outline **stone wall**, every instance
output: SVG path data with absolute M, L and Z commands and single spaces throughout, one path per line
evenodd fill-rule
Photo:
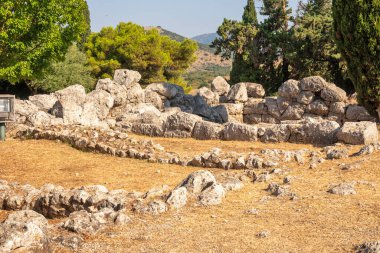
M 211 89 L 201 88 L 195 96 L 186 94 L 180 86 L 167 83 L 153 83 L 143 89 L 138 82 L 142 76 L 137 72 L 129 70 L 116 70 L 113 80 L 103 79 L 99 80 L 94 91 L 87 94 L 82 86 L 74 85 L 48 95 L 35 95 L 25 101 L 17 100 L 16 105 L 17 122 L 33 126 L 42 126 L 69 124 L 105 128 L 120 127 L 139 134 L 154 136 L 185 138 L 191 137 L 202 140 L 213 139 L 250 141 L 311 143 L 316 144 L 329 144 L 341 141 L 351 144 L 366 144 L 376 142 L 378 135 L 375 120 L 363 107 L 347 103 L 347 95 L 343 90 L 317 76 L 305 78 L 299 81 L 289 80 L 283 83 L 278 92 L 278 97 L 266 97 L 262 85 L 254 83 L 238 83 L 231 87 L 223 78 L 217 76 L 211 85 Z

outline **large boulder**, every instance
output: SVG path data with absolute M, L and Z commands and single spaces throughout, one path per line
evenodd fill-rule
M 232 86 L 227 96 L 227 99 L 232 102 L 239 103 L 243 103 L 247 101 L 248 99 L 247 87 L 246 87 L 245 83 L 239 83 Z
M 297 125 L 288 125 L 291 130 L 290 142 L 303 143 L 316 144 L 320 144 L 324 145 L 333 144 L 337 142 L 337 133 L 340 128 L 339 122 L 331 121 L 318 121 L 314 122 L 308 122 L 303 124 Z
M 218 93 L 212 91 L 206 87 L 201 87 L 203 88 L 198 89 L 197 94 L 204 99 L 204 100 L 208 105 L 212 105 L 220 103 L 219 102 L 219 97 Z
M 151 83 L 153 84 L 149 84 L 146 88 L 146 90 L 155 92 L 169 100 L 172 99 L 178 95 L 183 94 L 184 94 L 184 92 L 183 88 L 177 85 L 168 83 Z
M 194 109 L 196 105 L 195 96 L 190 95 L 186 94 L 178 94 L 174 98 L 170 100 L 170 107 L 178 107 L 184 112 L 193 113 Z
M 28 100 L 22 100 L 16 99 L 15 102 L 15 114 L 16 122 L 19 123 L 25 123 L 25 122 L 29 116 L 37 112 L 38 112 L 39 108 L 33 103 Z
M 27 118 L 28 122 L 29 122 L 33 125 L 31 126 L 47 126 L 51 125 L 52 121 L 54 117 L 50 114 L 49 114 L 44 111 L 38 111 L 34 113 L 29 115 Z M 63 121 L 62 122 L 63 124 Z
M 226 96 L 228 93 L 230 89 L 230 85 L 228 83 L 223 77 L 219 76 L 212 81 L 211 88 L 211 90 L 216 93 L 220 96 Z
M 212 108 L 221 118 L 223 123 L 228 122 L 242 122 L 243 120 L 243 114 L 244 104 L 243 104 L 224 103 L 226 104 L 221 104 Z
M 263 142 L 271 142 L 275 143 L 282 142 L 286 142 L 289 140 L 291 133 L 290 129 L 289 129 L 288 125 L 284 124 L 260 124 L 258 127 L 258 138 Z
M 127 101 L 126 96 L 126 90 L 127 90 L 125 86 L 122 86 L 108 78 L 106 79 L 99 79 L 96 86 L 96 90 L 103 90 L 109 93 L 110 93 L 114 100 L 114 104 L 115 106 L 119 106 L 124 105 Z
M 343 127 L 338 131 L 337 136 L 339 141 L 349 144 L 357 145 L 361 145 L 363 144 L 365 145 L 378 142 L 378 132 L 377 128 L 376 123 L 372 122 L 367 122 L 364 121 L 360 122 L 348 122 L 344 123 Z
M 198 121 L 202 121 L 201 117 L 183 112 L 179 112 L 168 116 L 164 127 L 165 131 L 165 136 L 168 137 L 175 137 L 182 138 L 191 137 L 195 125 Z
M 145 90 L 145 97 L 144 102 L 147 103 L 153 104 L 156 108 L 160 110 L 164 109 L 164 103 L 162 99 L 158 93 L 149 90 Z
M 64 99 L 56 102 L 52 109 L 51 113 L 55 116 L 59 118 L 62 118 L 64 123 L 67 124 L 81 124 L 82 109 L 83 111 L 82 106 L 78 104 L 75 100 L 70 100 Z
M 167 204 L 171 207 L 175 209 L 177 209 L 181 208 L 186 205 L 187 201 L 187 188 L 185 187 L 180 187 L 171 191 L 166 201 Z
M 277 98 L 273 97 L 266 97 L 265 100 L 265 107 L 266 105 L 268 115 L 269 115 L 276 119 L 280 119 L 281 118 L 281 114 L 280 110 L 278 106 L 278 103 Z
M 96 215 L 83 210 L 84 211 L 79 211 L 71 213 L 68 219 L 63 223 L 62 227 L 67 230 L 73 232 L 81 234 L 94 234 L 99 231 L 104 223 L 100 221 L 98 217 Z
M 265 100 L 264 99 L 260 99 L 250 98 L 244 105 L 243 114 L 247 115 L 248 114 L 266 114 L 267 112 L 267 108 L 265 104 Z
M 131 70 L 125 69 L 118 69 L 120 70 L 115 70 L 114 76 L 114 80 L 117 84 L 127 86 L 127 87 L 135 83 L 137 83 L 139 82 L 141 78 L 141 74 L 139 72 Z
M 297 98 L 300 92 L 300 85 L 298 81 L 291 79 L 282 84 L 278 90 L 278 92 L 279 96 L 287 98 Z
M 319 92 L 323 89 L 324 89 L 327 84 L 327 83 L 322 77 L 318 76 L 312 76 L 304 78 L 300 82 L 300 86 L 302 90 L 306 91 L 315 92 L 313 93 Z
M 332 113 L 345 116 L 346 107 L 346 103 L 342 102 L 332 102 L 329 107 L 329 111 Z
M 225 140 L 232 141 L 257 141 L 257 127 L 255 126 L 245 124 L 233 123 L 226 123 L 223 132 L 223 137 Z
M 195 126 L 193 132 L 193 138 L 200 140 L 204 140 L 221 139 L 223 130 L 223 126 L 219 124 L 206 121 L 200 121 L 195 124 Z
M 103 120 L 108 116 L 110 110 L 113 106 L 114 104 L 114 100 L 112 96 L 107 92 L 102 90 L 95 90 L 86 95 L 86 99 L 84 103 L 84 109 L 82 114 L 85 118 L 86 114 L 86 106 L 88 107 L 92 106 L 95 114 L 98 119 Z
M 301 104 L 309 105 L 314 99 L 315 95 L 313 92 L 309 91 L 301 91 L 298 96 L 297 98 L 297 102 Z
M 247 93 L 249 98 L 261 98 L 265 96 L 265 90 L 261 84 L 246 82 L 245 85 L 247 89 Z
M 215 176 L 210 172 L 205 170 L 200 170 L 202 171 L 197 171 L 192 173 L 181 182 L 176 188 L 176 189 L 180 189 L 182 187 L 186 188 L 189 194 L 199 194 L 205 189 L 213 184 L 217 183 L 216 182 Z
M 346 116 L 347 120 L 350 121 L 375 121 L 375 118 L 371 116 L 368 112 L 363 106 L 354 105 L 350 105 L 347 107 Z
M 54 95 L 59 101 L 69 101 L 78 105 L 80 105 L 85 101 L 86 97 L 86 92 L 84 87 L 80 85 L 73 85 L 66 88 L 55 92 Z
M 49 240 L 47 234 L 48 221 L 41 215 L 33 211 L 28 210 L 26 211 L 18 211 L 10 214 L 6 220 L 0 225 L 0 252 L 49 252 Z
M 302 118 L 305 112 L 305 106 L 300 104 L 293 104 L 289 106 L 288 106 L 284 113 L 282 115 L 282 120 L 298 120 Z
M 208 206 L 217 205 L 221 204 L 222 200 L 225 196 L 226 194 L 225 190 L 222 185 L 215 183 L 212 184 L 212 185 L 203 190 L 199 196 L 198 197 L 198 203 L 204 206 Z
M 319 99 L 320 100 L 316 100 L 310 104 L 309 104 L 307 108 L 308 112 L 321 116 L 327 116 L 329 113 L 329 107 L 323 101 Z
M 343 102 L 347 100 L 347 96 L 346 92 L 342 89 L 336 86 L 335 84 L 329 83 L 322 89 L 321 94 L 321 98 L 327 101 L 334 102 Z
M 29 101 L 36 105 L 41 111 L 49 112 L 57 101 L 57 97 L 52 94 L 48 95 L 49 94 L 43 94 L 39 95 L 29 96 Z

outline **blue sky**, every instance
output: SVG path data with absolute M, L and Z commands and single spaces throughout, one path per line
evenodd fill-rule
M 166 29 L 188 37 L 192 37 L 200 34 L 216 32 L 217 28 L 222 22 L 224 17 L 232 19 L 240 20 L 247 0 L 88 0 L 91 16 L 92 31 L 98 31 L 105 26 L 115 26 L 122 21 L 126 22 L 130 21 L 145 26 L 161 26 Z M 299 0 L 290 0 L 290 5 L 294 11 Z M 256 1 L 256 7 L 260 7 L 262 2 Z

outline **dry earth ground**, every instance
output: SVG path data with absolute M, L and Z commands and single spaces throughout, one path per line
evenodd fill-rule
M 352 252 L 354 245 L 367 241 L 380 240 L 380 195 L 378 189 L 380 182 L 380 152 L 367 157 L 342 159 L 338 161 L 328 161 L 311 171 L 307 165 L 287 164 L 285 170 L 297 178 L 291 185 L 291 190 L 297 194 L 298 200 L 292 201 L 287 198 L 271 198 L 267 201 L 262 201 L 268 194 L 265 189 L 269 183 L 246 183 L 244 188 L 240 191 L 229 193 L 221 205 L 216 207 L 197 207 L 191 204 L 179 211 L 172 211 L 157 217 L 132 215 L 133 222 L 124 227 L 113 227 L 96 236 L 87 238 L 81 252 Z M 166 184 L 172 187 L 177 184 L 192 171 L 200 169 L 170 165 L 154 164 L 143 161 L 82 152 L 61 143 L 39 140 L 9 140 L 0 144 L 0 179 L 30 184 L 37 187 L 49 182 L 67 187 L 74 187 L 93 184 L 102 184 L 111 189 L 125 189 L 131 191 L 146 191 L 153 187 Z M 270 144 L 247 142 L 199 141 L 189 139 L 174 139 L 152 138 L 168 150 L 183 154 L 199 154 L 214 147 L 241 152 L 259 151 L 264 148 L 273 148 L 291 150 L 306 148 L 318 150 L 319 148 L 308 145 L 286 144 Z M 331 184 L 361 180 L 374 183 L 375 187 L 363 184 L 357 186 L 357 195 L 339 196 L 326 193 Z M 339 170 L 339 164 L 352 162 L 363 159 L 361 169 L 349 171 Z M 265 229 L 271 233 L 267 238 L 257 238 L 257 234 Z M 257 215 L 249 215 L 244 212 L 254 207 L 260 211 Z M 270 181 L 281 182 L 285 175 L 275 177 Z M 210 169 L 217 175 L 225 171 L 218 169 Z M 6 213 L 0 211 L 0 220 L 5 219 Z M 359 147 L 350 147 L 350 152 L 358 151 Z M 147 137 L 132 136 L 146 139 Z

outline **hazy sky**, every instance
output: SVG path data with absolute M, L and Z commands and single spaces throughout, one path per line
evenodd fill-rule
M 161 26 L 166 29 L 188 37 L 192 37 L 200 34 L 216 32 L 217 28 L 222 22 L 224 17 L 231 19 L 235 19 L 240 20 L 247 0 L 88 0 L 91 16 L 92 31 L 98 31 L 105 26 L 115 26 L 122 21 L 126 22 L 130 21 L 145 26 Z M 294 11 L 299 0 L 289 0 L 291 6 Z M 256 1 L 256 7 L 261 7 L 261 2 Z

